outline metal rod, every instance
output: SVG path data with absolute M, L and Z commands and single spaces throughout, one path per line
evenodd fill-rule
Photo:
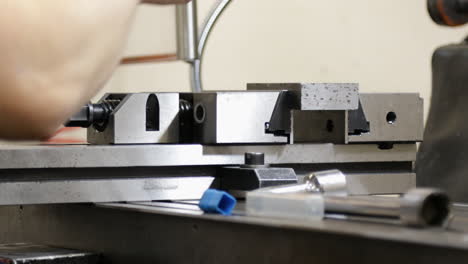
M 202 61 L 205 45 L 218 19 L 231 1 L 232 0 L 220 0 L 213 7 L 203 25 L 199 33 L 197 25 L 197 7 L 196 0 L 194 0 L 188 3 L 176 6 L 177 46 L 177 54 L 162 54 L 148 55 L 127 57 L 121 60 L 122 65 L 128 64 L 145 63 L 166 62 L 178 60 L 182 60 L 188 62 L 191 67 L 191 86 L 193 92 L 203 92 L 201 76 Z
M 197 59 L 190 63 L 191 69 L 190 68 L 191 74 L 191 83 L 192 91 L 195 93 L 199 93 L 203 91 L 201 76 L 201 67 L 202 61 L 201 59 Z
M 365 216 L 397 219 L 405 224 L 417 226 L 433 226 L 440 225 L 448 218 L 450 210 L 450 202 L 448 196 L 440 190 L 434 189 L 419 188 L 408 191 L 402 198 L 395 198 L 368 196 L 353 196 L 349 197 L 324 195 L 326 213 L 333 214 L 345 214 L 361 216 Z
M 197 4 L 196 0 L 194 0 L 186 4 L 176 5 L 176 16 L 177 38 L 177 55 L 179 59 L 190 63 L 199 58 L 198 47 L 198 36 L 197 13 Z
M 345 214 L 362 215 L 382 217 L 396 218 L 400 218 L 400 199 L 396 198 L 370 197 L 353 196 L 349 197 L 333 196 L 325 196 L 325 206 L 327 213 L 336 213 Z

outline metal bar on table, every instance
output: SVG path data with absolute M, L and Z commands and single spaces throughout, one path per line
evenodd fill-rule
M 244 163 L 244 153 L 249 152 L 260 152 L 265 153 L 265 162 L 269 164 L 313 164 L 338 163 L 404 162 L 414 161 L 416 157 L 416 144 L 395 144 L 391 150 L 380 150 L 377 145 L 368 144 L 362 145 L 307 144 L 281 145 L 221 145 L 206 146 L 194 144 L 192 145 L 138 145 L 90 146 L 86 145 L 52 146 L 5 146 L 0 149 L 0 169 L 64 168 L 90 168 L 97 167 L 101 168 L 112 167 L 179 166 L 224 165 L 238 165 Z

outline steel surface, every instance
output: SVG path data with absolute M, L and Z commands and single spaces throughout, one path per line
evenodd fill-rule
M 405 227 L 400 225 L 386 225 L 372 223 L 365 221 L 338 221 L 334 220 L 312 221 L 306 221 L 286 219 L 261 218 L 246 216 L 245 213 L 244 203 L 240 202 L 235 209 L 233 217 L 225 217 L 217 215 L 203 214 L 193 206 L 186 205 L 183 207 L 178 203 L 150 203 L 133 203 L 125 204 L 105 203 L 96 205 L 99 207 L 117 209 L 129 212 L 138 212 L 150 214 L 163 215 L 182 217 L 186 220 L 191 219 L 199 219 L 218 222 L 218 223 L 227 222 L 241 224 L 248 224 L 258 226 L 267 226 L 283 230 L 294 229 L 304 231 L 323 231 L 332 234 L 349 235 L 359 237 L 365 237 L 375 241 L 380 240 L 386 240 L 404 243 L 409 243 L 442 247 L 451 247 L 465 250 L 468 258 L 468 243 L 464 232 L 468 231 L 468 227 L 466 217 L 466 209 L 460 210 L 454 210 L 454 214 L 453 219 L 457 221 L 457 226 L 461 227 L 463 222 L 464 226 L 461 232 L 454 232 L 440 228 L 434 228 L 422 230 L 418 229 Z M 396 206 L 396 203 L 389 203 L 389 206 Z
M 277 137 L 273 135 L 265 133 L 265 124 L 270 120 L 279 92 L 275 91 L 258 91 L 256 92 L 220 92 L 212 93 L 194 94 L 193 101 L 195 116 L 199 116 L 196 129 L 198 135 L 200 135 L 198 142 L 209 144 L 250 144 L 273 143 L 287 143 L 287 137 Z M 201 114 L 204 108 L 205 116 Z
M 325 143 L 344 144 L 348 143 L 348 111 L 337 111 L 333 110 L 329 111 L 302 111 L 292 110 L 292 123 L 291 142 L 296 143 Z
M 308 144 L 280 145 L 256 145 L 206 146 L 194 144 L 192 145 L 122 145 L 100 146 L 78 145 L 50 146 L 3 146 L 0 150 L 0 169 L 58 168 L 131 167 L 218 165 L 236 165 L 244 163 L 244 153 L 249 152 L 265 152 L 265 162 L 271 164 L 349 163 L 414 161 L 416 157 L 416 144 L 396 144 L 392 149 L 382 150 L 376 145 L 368 144 L 360 145 Z
M 105 259 L 113 263 L 285 263 L 376 263 L 407 263 L 464 263 L 468 258 L 468 243 L 464 233 L 445 231 L 439 228 L 423 230 L 407 228 L 400 226 L 367 223 L 363 222 L 330 220 L 320 221 L 289 221 L 239 216 L 227 217 L 212 215 L 200 215 L 195 208 L 188 210 L 178 208 L 171 210 L 168 205 L 161 207 L 131 204 L 106 204 L 104 208 L 82 205 L 68 205 L 0 207 L 0 214 L 0 233 L 10 235 L 0 237 L 2 241 L 15 236 L 10 234 L 12 226 L 19 233 L 23 234 L 22 239 L 39 243 L 102 252 Z
M 60 263 L 64 264 L 68 263 L 79 264 L 96 264 L 101 263 L 99 254 L 69 249 L 59 248 L 55 248 L 47 246 L 22 243 L 17 243 L 13 244 L 0 244 L 0 263 L 11 264 L 55 264 Z
M 128 94 L 111 115 L 109 122 L 104 131 L 100 132 L 92 127 L 88 128 L 87 133 L 88 142 L 94 144 L 140 144 L 163 143 L 179 143 L 179 93 L 136 93 L 134 94 Z M 158 129 L 153 131 L 147 131 L 146 127 L 147 109 L 147 102 L 150 95 L 155 95 L 157 99 L 157 108 L 156 112 L 158 124 Z
M 412 94 L 406 93 L 404 94 L 361 94 L 360 98 L 366 118 L 370 123 L 370 133 L 365 133 L 357 136 L 349 135 L 349 142 L 417 142 L 422 141 L 424 129 L 424 116 L 423 101 L 418 94 Z
M 171 178 L 147 178 L 139 179 L 71 180 L 73 179 L 56 181 L 52 180 L 42 181 L 10 181 L 6 182 L 0 181 L 0 205 L 37 204 L 72 203 L 135 201 L 172 200 L 200 199 L 204 191 L 209 188 L 213 181 L 214 177 L 173 177 Z
M 299 105 L 298 110 L 354 110 L 358 108 L 359 98 L 359 85 L 355 83 L 263 83 L 251 83 L 247 85 L 247 90 L 287 90 L 293 93 Z

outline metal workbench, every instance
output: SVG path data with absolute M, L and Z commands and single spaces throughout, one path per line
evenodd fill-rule
M 415 159 L 415 144 L 395 144 L 392 149 L 382 149 L 373 144 L 353 144 L 235 145 L 230 146 L 176 145 L 80 146 L 5 146 L 0 153 L 0 199 L 4 205 L 0 207 L 0 243 L 30 242 L 102 253 L 104 258 L 115 263 L 302 263 L 306 262 L 331 263 L 355 262 L 366 263 L 393 263 L 400 262 L 433 263 L 460 262 L 468 258 L 468 237 L 462 232 L 437 229 L 413 229 L 399 226 L 331 219 L 307 222 L 246 217 L 240 207 L 232 217 L 203 215 L 192 202 L 127 203 L 61 204 L 56 203 L 102 201 L 120 199 L 164 200 L 164 196 L 198 195 L 209 186 L 220 167 L 242 163 L 244 152 L 263 151 L 268 163 L 293 167 L 298 175 L 317 169 L 339 168 L 351 175 L 369 177 L 369 183 L 377 182 L 387 188 L 400 174 L 409 179 L 412 172 L 412 163 Z M 456 227 L 463 226 L 463 216 L 454 221 Z M 7 205 L 11 204 L 50 203 L 46 205 Z M 194 191 L 188 192 L 187 185 Z M 172 181 L 164 185 L 165 180 Z
M 468 258 L 468 238 L 460 231 L 436 229 L 415 229 L 389 224 L 331 219 L 320 221 L 296 221 L 246 216 L 241 203 L 234 216 L 226 217 L 202 214 L 192 199 L 199 199 L 208 187 L 243 193 L 256 189 L 280 184 L 297 183 L 312 172 L 337 168 L 346 174 L 348 193 L 352 195 L 403 193 L 416 185 L 416 176 L 413 168 L 418 142 L 422 140 L 423 122 L 423 102 L 417 94 L 358 94 L 357 84 L 300 84 L 279 84 L 280 89 L 239 92 L 213 92 L 201 94 L 107 94 L 100 104 L 116 107 L 111 115 L 88 128 L 88 140 L 92 145 L 30 146 L 4 146 L 0 151 L 0 243 L 27 242 L 99 253 L 111 263 L 341 263 L 345 262 L 376 263 L 414 262 L 418 263 L 461 262 Z M 265 159 L 259 164 L 250 164 L 245 157 L 253 153 Z M 94 118 L 75 119 L 89 124 Z M 154 106 L 155 98 L 159 99 L 159 108 Z M 83 113 L 91 113 L 89 104 Z M 161 116 L 157 123 L 153 116 Z M 113 105 L 118 98 L 120 105 Z
M 9 238 L 8 242 L 25 241 L 63 247 L 94 251 L 98 250 L 105 258 L 113 263 L 324 263 L 464 263 L 468 258 L 468 236 L 462 231 L 466 229 L 464 218 L 466 212 L 464 208 L 457 208 L 456 213 L 459 216 L 452 219 L 447 230 L 437 228 L 431 229 L 416 229 L 399 226 L 356 221 L 348 221 L 328 219 L 323 221 L 299 221 L 257 218 L 244 216 L 241 208 L 236 211 L 235 215 L 230 217 L 201 214 L 191 202 L 179 203 L 152 203 L 77 205 L 13 206 L 0 208 L 1 230 L 1 241 Z

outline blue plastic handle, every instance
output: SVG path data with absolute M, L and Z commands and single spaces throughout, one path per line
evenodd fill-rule
M 225 215 L 231 215 L 232 211 L 234 208 L 237 202 L 235 198 L 226 192 L 213 189 L 207 189 L 204 193 L 199 203 L 199 208 L 205 212 L 205 213 L 209 213 Z

